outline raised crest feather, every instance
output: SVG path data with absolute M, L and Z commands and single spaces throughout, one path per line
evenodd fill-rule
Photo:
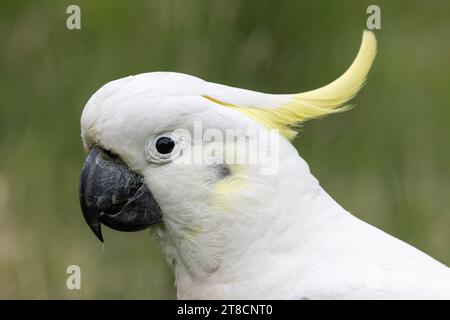
M 298 134 L 299 124 L 305 121 L 334 113 L 345 111 L 351 107 L 345 104 L 353 98 L 364 85 L 377 52 L 377 42 L 373 32 L 365 30 L 363 34 L 362 41 L 358 54 L 349 68 L 339 78 L 325 86 L 308 92 L 293 94 L 267 94 L 234 88 L 228 88 L 235 91 L 235 95 L 214 95 L 214 87 L 211 94 L 207 93 L 204 97 L 215 103 L 227 107 L 234 108 L 245 114 L 266 127 L 279 130 L 282 135 L 291 140 Z

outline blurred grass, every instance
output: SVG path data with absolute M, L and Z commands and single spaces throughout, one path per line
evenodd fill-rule
M 358 107 L 349 112 L 306 124 L 296 143 L 316 176 L 335 199 L 355 215 L 412 244 L 446 264 L 450 264 L 449 214 L 450 200 L 450 63 L 449 58 L 450 2 L 440 1 L 187 1 L 14 1 L 0 3 L 0 85 L 1 91 L 0 120 L 0 298 L 173 298 L 175 294 L 172 277 L 155 242 L 144 232 L 129 234 L 105 231 L 106 244 L 104 249 L 89 231 L 81 216 L 77 197 L 78 177 L 84 156 L 79 135 L 79 118 L 84 105 L 92 93 L 107 81 L 132 74 L 161 70 L 184 72 L 216 82 L 267 92 L 298 92 L 319 87 L 340 75 L 355 56 L 367 16 L 365 10 L 369 4 L 379 4 L 382 11 L 382 30 L 377 31 L 379 54 L 367 85 L 355 101 Z M 82 31 L 70 31 L 65 28 L 66 7 L 74 3 L 80 5 L 82 13 Z M 70 291 L 65 288 L 66 266 L 78 264 L 82 271 L 82 291 Z

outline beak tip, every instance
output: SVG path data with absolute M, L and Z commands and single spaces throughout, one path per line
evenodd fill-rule
M 91 230 L 92 230 L 96 237 L 103 243 L 104 243 L 104 241 L 101 230 L 101 226 L 100 223 L 96 226 L 92 226 Z
M 104 240 L 102 235 L 100 231 L 97 235 L 96 233 L 97 238 L 101 241 L 100 242 L 104 243 Z

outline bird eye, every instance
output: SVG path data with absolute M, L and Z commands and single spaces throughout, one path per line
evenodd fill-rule
M 175 143 L 173 139 L 169 137 L 161 137 L 156 141 L 155 146 L 157 151 L 162 154 L 167 154 L 171 153 L 175 146 Z
M 154 138 L 152 136 L 148 141 L 145 148 L 145 157 L 147 161 L 154 163 L 166 163 L 173 160 L 182 153 L 183 148 L 184 144 L 184 137 L 172 132 L 166 132 Z

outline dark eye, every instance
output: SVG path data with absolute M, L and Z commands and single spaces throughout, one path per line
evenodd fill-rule
M 166 154 L 171 153 L 175 146 L 175 142 L 169 137 L 160 137 L 156 142 L 156 149 L 159 153 L 164 154 Z

